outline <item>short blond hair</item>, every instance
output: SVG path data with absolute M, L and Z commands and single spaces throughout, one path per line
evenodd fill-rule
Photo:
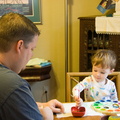
M 115 55 L 114 51 L 110 50 L 100 49 L 101 50 L 97 50 L 95 54 L 93 55 L 91 59 L 92 65 L 97 66 L 97 65 L 101 65 L 103 69 L 104 68 L 110 68 L 111 70 L 115 68 L 116 66 L 117 58 L 116 57 L 116 53 Z

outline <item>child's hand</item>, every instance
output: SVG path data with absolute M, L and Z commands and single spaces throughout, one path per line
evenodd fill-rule
M 82 105 L 83 101 L 80 97 L 76 96 L 74 96 L 74 99 L 76 103 L 76 106 L 80 107 Z

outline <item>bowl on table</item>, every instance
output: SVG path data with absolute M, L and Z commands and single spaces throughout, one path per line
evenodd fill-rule
M 120 116 L 116 116 L 104 115 L 106 116 L 102 116 L 100 120 L 120 120 Z
M 72 107 L 71 108 L 71 112 L 74 117 L 80 117 L 84 116 L 86 111 L 85 107 L 80 107 L 74 106 Z

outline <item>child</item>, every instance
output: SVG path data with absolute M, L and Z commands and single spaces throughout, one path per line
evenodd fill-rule
M 91 59 L 92 65 L 92 75 L 87 77 L 82 81 L 75 86 L 72 91 L 73 92 L 73 96 L 77 106 L 81 106 L 82 102 L 82 99 L 80 97 L 80 92 L 84 90 L 85 90 L 85 96 L 88 102 L 89 101 L 106 100 L 111 100 L 115 101 L 118 100 L 117 95 L 116 88 L 114 82 L 113 82 L 106 77 L 113 72 L 115 68 L 116 64 L 116 56 L 114 52 L 110 50 L 106 50 L 102 49 L 104 50 L 98 50 L 94 56 L 93 55 Z

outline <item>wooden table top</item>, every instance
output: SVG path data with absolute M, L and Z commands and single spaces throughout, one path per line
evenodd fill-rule
M 101 114 L 94 114 L 96 113 L 92 112 L 92 109 L 90 107 L 91 102 L 85 102 L 84 105 L 85 105 L 87 110 L 89 110 L 86 112 L 90 115 L 86 115 L 82 117 L 79 117 L 69 116 L 69 114 L 68 115 L 66 113 L 65 117 L 64 115 L 60 116 L 62 115 L 58 116 L 60 115 L 57 116 L 57 115 L 58 114 L 54 115 L 54 120 L 109 120 L 108 119 L 109 116 L 107 115 L 102 114 L 104 115 Z M 75 103 L 73 102 L 69 103 L 63 103 L 64 106 L 66 111 L 67 112 L 69 113 L 70 111 L 71 107 L 75 105 Z M 104 119 L 103 118 L 104 116 Z
M 91 116 L 79 117 L 68 117 L 60 118 L 56 118 L 56 117 L 55 115 L 54 120 L 101 120 L 101 116 Z

